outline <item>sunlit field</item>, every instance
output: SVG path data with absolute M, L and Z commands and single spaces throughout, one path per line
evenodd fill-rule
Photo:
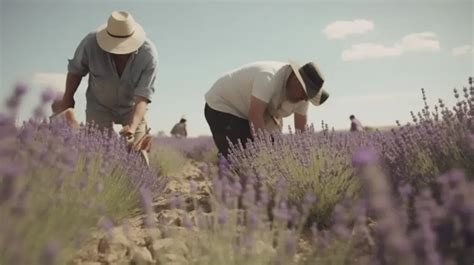
M 184 264 L 206 265 L 281 264 L 404 264 L 474 264 L 474 89 L 471 78 L 465 87 L 452 91 L 457 103 L 448 107 L 441 98 L 435 106 L 428 105 L 425 91 L 420 91 L 420 100 L 426 103 L 422 110 L 412 110 L 412 122 L 393 127 L 352 133 L 330 130 L 331 120 L 322 126 L 310 127 L 304 132 L 270 135 L 264 132 L 246 146 L 234 145 L 229 159 L 219 158 L 212 137 L 187 138 L 155 137 L 149 154 L 151 167 L 146 167 L 137 153 L 128 151 L 124 139 L 115 134 L 110 135 L 84 123 L 79 129 L 71 129 L 62 120 L 50 121 L 45 113 L 54 97 L 46 90 L 31 119 L 19 125 L 16 117 L 28 88 L 19 84 L 5 102 L 5 112 L 0 114 L 0 264 Z

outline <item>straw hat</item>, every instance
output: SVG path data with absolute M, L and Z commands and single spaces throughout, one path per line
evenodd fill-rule
M 326 101 L 329 96 L 329 94 L 324 90 L 322 88 L 324 82 L 324 78 L 316 64 L 312 62 L 307 63 L 301 67 L 296 63 L 292 61 L 289 61 L 291 67 L 297 78 L 301 84 L 307 96 L 309 101 L 314 105 L 318 106 L 322 104 Z
M 104 50 L 110 53 L 117 54 L 127 54 L 136 51 L 144 43 L 146 34 L 141 26 L 135 22 L 131 14 L 125 11 L 114 11 L 110 16 L 107 23 L 100 26 L 97 30 L 96 36 L 99 46 Z

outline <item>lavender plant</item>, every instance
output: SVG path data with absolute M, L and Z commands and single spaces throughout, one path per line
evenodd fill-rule
M 193 211 L 187 212 L 186 200 L 180 197 L 175 197 L 172 202 L 173 219 L 159 214 L 156 223 L 148 192 L 142 190 L 143 206 L 148 215 L 146 224 L 150 233 L 149 246 L 156 264 L 293 264 L 297 256 L 298 243 L 305 219 L 312 202 L 310 199 L 304 206 L 305 212 L 289 206 L 287 199 L 281 195 L 271 209 L 275 218 L 271 222 L 268 218 L 267 211 L 269 203 L 267 191 L 261 190 L 256 190 L 252 182 L 243 187 L 237 182 L 232 182 L 228 177 L 230 173 L 226 160 L 221 160 L 218 172 L 213 172 L 206 174 L 206 178 L 212 179 L 214 191 L 209 200 L 210 209 L 203 209 L 194 196 L 191 202 Z M 197 192 L 195 185 L 191 180 L 190 185 L 191 195 Z M 244 210 L 238 207 L 240 196 L 243 195 Z M 287 227 L 288 222 L 293 222 L 292 228 Z
M 309 221 L 316 221 L 321 227 L 330 223 L 332 208 L 345 197 L 357 198 L 359 184 L 355 178 L 351 158 L 356 150 L 362 148 L 372 148 L 381 154 L 381 165 L 390 177 L 391 188 L 396 191 L 398 186 L 409 183 L 416 191 L 428 186 L 436 186 L 436 176 L 453 168 L 461 168 L 467 172 L 468 177 L 474 173 L 474 153 L 469 143 L 474 131 L 473 119 L 474 91 L 471 78 L 469 90 L 464 88 L 464 99 L 455 90 L 454 95 L 458 100 L 456 106 L 451 110 L 440 101 L 440 106 L 435 106 L 432 113 L 426 101 L 426 93 L 422 90 L 425 107 L 417 116 L 412 111 L 414 125 L 408 124 L 397 129 L 393 129 L 390 133 L 377 131 L 361 133 L 342 133 L 328 130 L 327 125 L 323 124 L 323 131 L 317 134 L 313 128 L 308 128 L 305 132 L 287 135 L 259 133 L 255 140 L 244 147 L 240 144 L 232 147 L 230 160 L 237 174 L 246 179 L 248 175 L 254 175 L 271 190 L 275 190 L 276 184 L 283 178 L 288 185 L 289 201 L 300 206 L 306 193 L 311 192 L 318 198 Z
M 187 207 L 177 207 L 176 212 L 179 221 L 159 217 L 157 223 L 150 225 L 150 231 L 154 231 L 150 248 L 156 264 L 411 264 L 472 264 L 474 249 L 474 189 L 471 172 L 474 144 L 472 121 L 472 95 L 465 95 L 465 99 L 452 112 L 443 106 L 443 116 L 422 112 L 422 118 L 418 117 L 414 125 L 401 126 L 392 132 L 340 133 L 328 130 L 327 126 L 318 134 L 312 128 L 301 134 L 279 135 L 260 134 L 253 143 L 233 147 L 229 164 L 221 160 L 216 171 L 208 176 L 212 181 L 211 212 L 200 209 L 196 201 L 192 201 L 195 211 L 187 212 Z M 151 206 L 145 206 L 152 221 L 154 214 Z M 176 201 L 185 202 L 184 198 L 176 197 Z
M 201 137 L 187 138 L 161 137 L 157 137 L 155 141 L 156 146 L 164 147 L 162 146 L 169 147 L 180 152 L 184 156 L 189 159 L 197 161 L 208 162 L 212 163 L 217 162 L 217 149 L 213 141 L 212 137 L 204 136 L 199 136 Z
M 474 132 L 474 89 L 472 85 L 472 79 L 470 79 L 470 88 L 463 88 L 463 98 L 455 88 L 454 96 L 457 100 L 456 106 L 451 109 L 446 106 L 440 98 L 439 105 L 435 105 L 432 110 L 426 101 L 426 94 L 422 88 L 422 93 L 425 107 L 415 115 L 412 111 L 413 124 L 408 124 L 392 131 L 392 134 L 384 138 L 381 144 L 382 162 L 389 173 L 392 183 L 408 182 L 416 189 L 433 183 L 436 176 L 453 168 L 460 168 L 466 171 L 470 177 L 474 174 L 474 152 L 470 146 L 471 136 Z
M 364 145 L 370 145 L 369 137 L 364 138 L 360 137 L 351 138 L 349 134 L 338 134 L 326 130 L 321 133 L 316 133 L 313 128 L 308 128 L 306 132 L 286 135 L 277 134 L 273 135 L 260 133 L 258 137 L 244 148 L 240 146 L 234 146 L 229 158 L 233 170 L 242 175 L 257 176 L 257 180 L 268 187 L 273 198 L 278 194 L 277 190 L 282 190 L 288 194 L 289 203 L 299 206 L 303 205 L 306 195 L 311 194 L 316 197 L 316 201 L 311 210 L 310 221 L 318 223 L 321 227 L 329 224 L 333 207 L 346 196 L 356 196 L 358 192 L 358 183 L 354 176 L 351 161 L 352 151 L 357 144 Z M 277 185 L 286 185 L 278 189 Z
M 77 131 L 68 127 L 65 121 L 58 120 L 53 122 L 45 121 L 44 109 L 53 98 L 53 93 L 46 91 L 42 97 L 42 104 L 36 108 L 33 118 L 19 127 L 14 123 L 21 99 L 27 88 L 22 85 L 18 85 L 13 96 L 7 102 L 7 112 L 0 114 L 0 221 L 0 264 L 52 264 L 61 263 L 69 252 L 80 240 L 90 228 L 94 227 L 100 217 L 105 216 L 115 219 L 119 219 L 127 215 L 138 203 L 137 190 L 144 185 L 154 192 L 160 191 L 163 185 L 156 172 L 145 168 L 138 155 L 127 152 L 125 142 L 117 137 L 113 137 L 90 126 L 84 126 Z
M 474 223 L 473 184 L 466 181 L 463 173 L 457 170 L 451 171 L 438 177 L 436 182 L 442 186 L 442 195 L 441 201 L 433 197 L 429 187 L 424 188 L 416 195 L 409 185 L 399 187 L 399 196 L 392 192 L 389 180 L 384 174 L 379 166 L 377 153 L 373 151 L 364 151 L 354 155 L 354 163 L 358 170 L 358 175 L 361 179 L 364 192 L 355 208 L 356 215 L 352 217 L 354 221 L 336 222 L 331 231 L 334 235 L 340 235 L 341 228 L 337 226 L 342 223 L 342 229 L 353 233 L 342 233 L 347 247 L 352 249 L 344 261 L 338 264 L 470 264 L 474 258 Z M 313 260 L 317 260 L 320 256 L 330 250 L 333 245 L 341 242 L 336 241 L 328 243 L 322 251 L 313 253 Z M 361 247 L 354 243 L 362 241 L 371 248 L 361 254 Z M 346 214 L 351 212 L 351 207 L 342 207 Z M 409 214 L 414 209 L 414 219 L 410 221 Z M 362 235 L 359 231 L 365 231 Z

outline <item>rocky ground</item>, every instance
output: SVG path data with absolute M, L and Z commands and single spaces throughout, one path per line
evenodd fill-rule
M 165 248 L 170 244 L 169 239 L 159 239 L 161 231 L 157 228 L 150 229 L 146 229 L 144 224 L 146 217 L 142 210 L 137 209 L 133 216 L 123 221 L 121 225 L 116 226 L 110 225 L 106 225 L 108 232 L 104 231 L 93 231 L 87 241 L 74 257 L 69 264 L 74 265 L 139 264 L 156 264 L 155 258 L 152 253 L 157 253 L 161 248 Z M 202 163 L 191 161 L 183 167 L 182 171 L 171 177 L 163 195 L 154 199 L 153 204 L 154 211 L 153 220 L 165 220 L 170 223 L 181 225 L 181 220 L 178 213 L 179 209 L 172 209 L 170 205 L 173 195 L 177 195 L 184 199 L 184 207 L 180 207 L 191 214 L 195 211 L 193 201 L 198 202 L 198 205 L 205 211 L 210 211 L 209 199 L 210 189 L 210 181 L 205 178 L 200 170 Z M 192 179 L 196 184 L 196 191 L 191 193 L 189 184 Z M 154 234 L 153 238 L 157 239 L 151 243 L 150 234 Z M 176 264 L 182 264 L 177 260 Z M 177 258 L 169 256 L 170 259 Z

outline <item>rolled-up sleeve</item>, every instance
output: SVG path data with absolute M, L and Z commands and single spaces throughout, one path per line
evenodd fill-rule
M 138 84 L 134 91 L 134 95 L 143 97 L 147 99 L 150 104 L 151 100 L 151 99 L 155 91 L 154 84 L 156 78 L 157 68 L 158 64 L 156 58 L 153 58 L 147 65 L 141 74 L 139 79 Z
M 73 58 L 68 60 L 68 72 L 77 75 L 81 76 L 85 76 L 89 71 L 89 61 L 87 47 L 88 47 L 88 43 L 91 37 L 89 33 L 83 40 L 82 40 L 76 49 L 75 53 Z

